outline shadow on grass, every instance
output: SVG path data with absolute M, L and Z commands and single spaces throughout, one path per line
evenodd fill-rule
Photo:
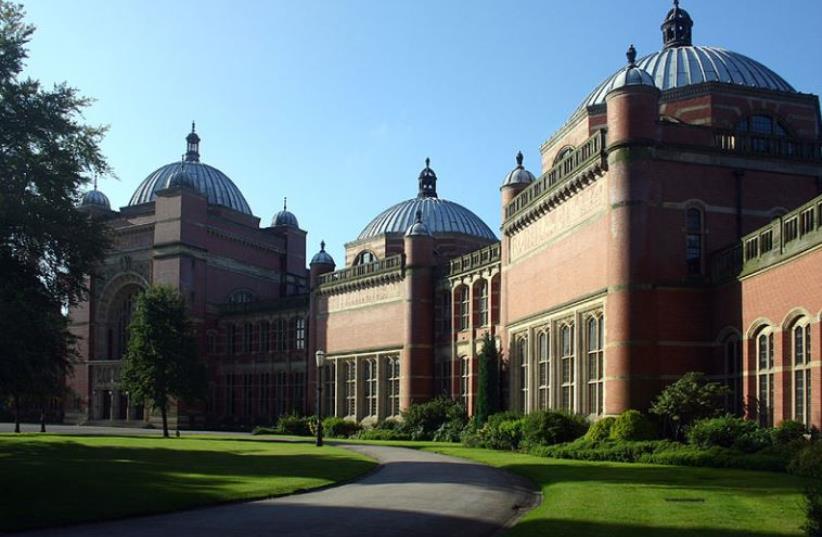
M 4 487 L 0 491 L 0 531 L 120 517 L 128 515 L 165 512 L 201 505 L 279 495 L 351 479 L 373 468 L 374 463 L 341 453 L 320 450 L 301 453 L 302 446 L 292 444 L 271 449 L 271 442 L 257 442 L 258 450 L 246 442 L 236 449 L 231 448 L 236 439 L 213 439 L 211 449 L 193 441 L 189 450 L 183 441 L 169 440 L 169 447 L 162 447 L 163 441 L 148 439 L 156 445 L 146 446 L 146 438 L 124 437 L 104 437 L 108 441 L 122 442 L 115 446 L 83 443 L 90 437 L 62 437 L 42 440 L 32 438 L 0 443 L 0 473 Z

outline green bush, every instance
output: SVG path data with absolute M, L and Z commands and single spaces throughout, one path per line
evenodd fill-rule
M 527 446 L 550 445 L 572 441 L 586 434 L 589 424 L 584 417 L 555 411 L 538 411 L 526 415 L 523 419 L 522 425 L 523 441 Z
M 479 434 L 481 445 L 486 448 L 502 450 L 517 450 L 522 440 L 523 434 L 523 418 L 515 412 L 503 412 L 491 415 L 488 419 L 486 424 L 479 430 Z
M 645 416 L 637 410 L 626 410 L 616 418 L 611 428 L 610 435 L 610 439 L 618 441 L 635 441 L 652 440 L 657 438 L 656 429 L 655 425 Z
M 815 442 L 808 445 L 798 453 L 790 463 L 788 467 L 789 472 L 800 476 L 822 480 L 822 442 Z
M 300 436 L 307 436 L 311 435 L 311 431 L 308 418 L 291 414 L 293 415 L 284 415 L 280 417 L 275 428 L 275 429 L 278 434 L 282 434 Z
M 599 419 L 591 424 L 591 426 L 585 436 L 586 439 L 592 442 L 599 442 L 609 438 L 614 424 L 616 420 L 615 418 L 610 416 Z
M 347 438 L 352 436 L 361 430 L 361 426 L 354 421 L 344 419 L 344 418 L 333 416 L 323 419 L 323 432 L 325 436 L 335 438 Z
M 803 423 L 793 420 L 784 420 L 776 427 L 771 432 L 772 440 L 774 444 L 787 444 L 803 438 L 808 432 Z
M 468 421 L 465 409 L 458 403 L 448 398 L 439 398 L 423 403 L 410 405 L 402 414 L 402 425 L 400 429 L 413 440 L 459 441 L 461 433 Z
M 410 437 L 406 434 L 397 429 L 375 428 L 368 429 L 362 429 L 352 437 L 363 440 L 381 440 L 385 441 L 394 440 L 410 440 Z
M 807 485 L 805 489 L 805 499 L 806 521 L 804 528 L 809 537 L 822 537 L 822 483 L 818 482 L 814 482 Z
M 716 446 L 729 448 L 734 447 L 746 452 L 753 452 L 763 448 L 770 444 L 769 440 L 766 440 L 767 432 L 763 432 L 756 422 L 728 415 L 723 417 L 704 419 L 696 422 L 690 427 L 687 436 L 690 444 L 703 448 L 708 448 Z
M 251 435 L 268 435 L 279 434 L 277 428 L 257 426 L 252 430 Z

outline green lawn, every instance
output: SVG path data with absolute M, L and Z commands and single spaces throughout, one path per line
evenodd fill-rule
M 114 518 L 123 516 L 172 511 L 212 503 L 268 497 L 326 485 L 353 478 L 373 468 L 376 463 L 350 451 L 329 446 L 317 448 L 308 440 L 289 442 L 268 438 L 223 438 L 211 436 L 189 436 L 167 439 L 157 437 L 79 436 L 28 434 L 19 435 L 0 434 L 0 531 Z
M 512 536 L 631 537 L 665 536 L 670 537 L 765 537 L 805 535 L 800 528 L 804 520 L 801 480 L 787 474 L 706 468 L 562 460 L 436 443 L 392 442 L 391 444 L 418 448 L 473 460 L 501 468 L 529 478 L 542 489 L 543 503 L 528 514 L 508 533 Z

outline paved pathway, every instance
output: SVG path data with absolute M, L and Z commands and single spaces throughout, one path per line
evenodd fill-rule
M 121 536 L 227 537 L 280 536 L 325 536 L 342 537 L 368 535 L 376 536 L 456 536 L 465 537 L 493 535 L 539 501 L 528 482 L 512 474 L 464 460 L 416 450 L 381 446 L 348 445 L 347 448 L 377 459 L 382 465 L 375 471 L 356 482 L 319 491 L 267 500 L 210 507 L 175 513 L 26 533 L 26 537 Z M 55 432 L 79 432 L 73 427 L 56 427 Z M 109 432 L 113 430 L 100 428 L 94 433 Z M 83 433 L 93 431 L 82 427 Z

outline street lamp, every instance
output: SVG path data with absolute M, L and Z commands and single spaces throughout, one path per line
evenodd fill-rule
M 316 379 L 317 391 L 316 399 L 317 421 L 317 427 L 316 446 L 320 448 L 323 444 L 322 431 L 322 400 L 321 396 L 322 388 L 322 372 L 325 361 L 325 353 L 322 349 L 315 352 L 315 356 L 317 371 Z

